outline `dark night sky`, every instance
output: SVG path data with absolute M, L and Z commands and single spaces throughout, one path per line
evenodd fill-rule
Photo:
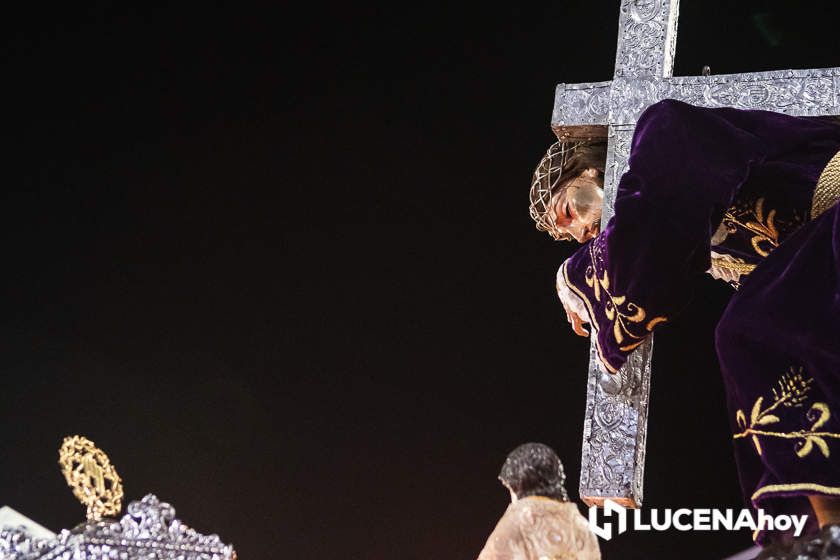
M 71 526 L 84 517 L 55 464 L 63 435 L 84 433 L 108 452 L 123 477 L 129 500 L 154 491 L 195 528 L 235 544 L 241 558 L 474 559 L 509 499 L 495 477 L 508 450 L 525 441 L 548 442 L 565 459 L 571 493 L 576 496 L 588 344 L 571 334 L 553 290 L 554 271 L 572 249 L 534 231 L 526 210 L 530 173 L 552 138 L 548 125 L 555 83 L 606 80 L 612 75 L 619 2 L 545 2 L 517 8 L 412 5 L 281 8 L 274 3 L 133 9 L 102 4 L 7 13 L 2 23 L 6 138 L 3 214 L 6 310 L 0 323 L 2 354 L 0 500 L 54 529 Z M 709 279 L 698 284 L 693 304 L 657 337 L 646 471 L 646 507 L 741 507 L 712 333 L 730 291 Z M 715 73 L 840 65 L 831 2 L 766 3 L 683 0 L 675 75 L 695 74 L 707 63 Z M 750 545 L 748 534 L 669 533 L 629 533 L 604 545 L 605 558 L 651 559 L 679 549 L 684 560 L 722 557 Z

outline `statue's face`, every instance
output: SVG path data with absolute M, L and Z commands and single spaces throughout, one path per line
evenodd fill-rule
M 602 182 L 598 170 L 591 168 L 586 170 L 579 176 L 571 181 L 567 187 L 553 198 L 550 206 L 556 228 L 562 234 L 567 235 L 581 243 L 599 234 L 603 200 Z

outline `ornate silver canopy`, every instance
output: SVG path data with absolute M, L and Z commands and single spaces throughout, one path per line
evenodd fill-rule
M 160 502 L 156 496 L 149 494 L 139 501 L 130 502 L 127 509 L 128 513 L 120 519 L 90 520 L 70 530 L 62 530 L 54 539 L 41 539 L 34 537 L 23 528 L 0 530 L 0 560 L 236 560 L 236 554 L 232 546 L 223 544 L 217 535 L 203 535 L 188 527 L 175 517 L 175 509 L 167 503 Z
M 107 516 L 114 516 L 121 510 L 123 491 L 121 480 L 107 455 L 92 442 L 83 436 L 75 435 L 66 437 L 59 451 L 59 463 L 68 484 L 79 501 L 87 507 L 87 521 L 70 530 L 64 530 L 54 536 L 42 527 L 41 537 L 33 535 L 35 529 L 22 526 L 12 527 L 0 525 L 0 560 L 236 560 L 236 554 L 232 546 L 223 544 L 217 535 L 203 535 L 185 525 L 175 517 L 175 509 L 151 494 L 128 505 L 126 514 L 118 520 Z

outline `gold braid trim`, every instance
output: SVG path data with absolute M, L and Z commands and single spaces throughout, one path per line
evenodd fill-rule
M 811 216 L 811 220 L 815 220 L 824 212 L 836 203 L 840 196 L 840 151 L 838 151 L 827 164 L 820 176 L 812 199 Z
M 742 259 L 726 254 L 718 253 L 711 250 L 711 267 L 707 272 L 715 278 L 730 280 L 732 275 L 723 273 L 726 271 L 732 271 L 739 277 L 743 275 L 748 275 L 756 268 L 756 264 L 747 263 Z M 738 281 L 737 277 L 733 280 Z
M 741 275 L 745 275 L 750 273 L 755 269 L 757 265 L 753 264 L 731 261 L 721 258 L 712 258 L 713 264 L 715 267 L 734 271 Z
M 840 487 L 835 487 L 812 483 L 795 483 L 791 484 L 777 484 L 764 486 L 756 490 L 751 497 L 752 502 L 757 508 L 758 504 L 758 499 L 762 497 L 765 493 L 776 492 L 808 491 L 818 495 L 840 496 Z
M 840 487 L 835 487 L 812 483 L 794 483 L 792 484 L 780 484 L 768 485 L 760 488 L 755 491 L 751 498 L 753 506 L 758 510 L 760 505 L 758 501 L 763 496 L 768 493 L 802 491 L 806 491 L 811 492 L 807 495 L 817 495 L 840 496 Z M 754 543 L 762 530 L 756 528 L 752 535 Z

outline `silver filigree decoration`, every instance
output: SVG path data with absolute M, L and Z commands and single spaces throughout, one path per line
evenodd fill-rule
M 584 430 L 580 489 L 582 498 L 589 503 L 599 503 L 606 497 L 617 499 L 629 505 L 641 504 L 643 499 L 643 478 L 650 379 L 650 356 L 652 349 L 652 341 L 648 341 L 632 354 L 627 362 L 615 376 L 598 371 L 594 365 L 597 358 L 597 351 L 593 343 L 591 349 L 591 362 L 587 396 L 586 420 Z M 585 489 L 597 489 L 596 493 L 585 493 Z
M 602 125 L 633 125 L 646 107 L 662 99 L 677 99 L 694 105 L 708 107 L 730 107 L 773 111 L 796 116 L 822 116 L 840 114 L 840 68 L 774 71 L 710 76 L 694 76 L 659 79 L 637 79 L 617 78 L 613 81 L 588 84 L 558 84 L 551 126 Z M 604 112 L 603 99 L 609 95 L 609 107 Z
M 666 72 L 670 74 L 670 68 L 665 67 L 666 58 L 665 51 L 668 47 L 666 39 L 668 24 L 668 12 L 677 0 L 625 0 L 620 4 L 619 39 L 615 70 L 615 78 L 662 77 Z
M 600 82 L 577 86 L 566 84 L 558 84 L 556 91 L 555 111 L 552 117 L 552 123 L 562 124 L 571 123 L 569 124 L 584 123 L 598 125 L 606 125 L 608 121 L 610 102 L 611 82 Z
M 24 527 L 0 529 L 0 560 L 34 560 L 40 558 L 50 551 L 57 543 L 53 540 L 34 538 Z
M 175 511 L 172 506 L 149 494 L 141 500 L 130 503 L 127 509 L 128 513 L 119 520 L 106 520 L 84 523 L 69 531 L 64 529 L 52 540 L 34 539 L 23 530 L 0 531 L 0 560 L 230 560 L 235 560 L 235 553 L 231 545 L 225 545 L 217 535 L 203 535 L 188 527 L 175 517 Z
M 627 168 L 630 149 L 635 126 L 614 126 L 609 128 L 608 141 L 609 146 L 605 171 L 604 194 L 605 200 L 614 201 L 620 177 L 624 174 Z M 612 201 L 609 205 L 605 203 L 602 214 L 602 220 L 608 221 L 614 213 Z

